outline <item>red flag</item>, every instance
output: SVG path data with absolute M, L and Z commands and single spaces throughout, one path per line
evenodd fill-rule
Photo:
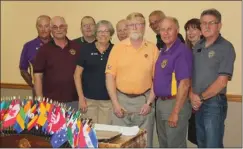
M 55 112 L 52 112 L 50 117 L 48 117 L 48 121 L 49 123 L 47 128 L 48 132 L 52 132 L 54 133 L 56 132 L 66 124 L 65 115 L 66 114 L 62 112 L 60 107 L 56 107 Z
M 20 109 L 20 101 L 18 100 L 13 100 L 10 106 L 9 107 L 9 108 L 6 118 L 5 118 L 3 123 L 3 127 L 8 127 L 13 125 L 16 121 L 16 117 Z
M 87 146 L 84 136 L 83 131 L 83 125 L 81 122 L 79 129 L 78 140 L 79 138 L 78 143 L 78 148 L 86 148 Z

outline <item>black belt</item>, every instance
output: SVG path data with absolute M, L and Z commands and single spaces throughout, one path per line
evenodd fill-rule
M 144 92 L 140 94 L 131 94 L 125 93 L 117 89 L 119 92 L 131 98 L 137 97 L 140 96 L 144 96 L 146 92 L 147 92 L 151 89 L 150 88 L 148 89 Z

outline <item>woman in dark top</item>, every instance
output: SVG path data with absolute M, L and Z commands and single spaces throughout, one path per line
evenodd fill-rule
M 184 27 L 184 28 L 186 32 L 186 43 L 193 51 L 193 49 L 195 45 L 202 37 L 202 35 L 200 25 L 200 20 L 196 18 L 195 18 L 188 20 Z M 189 120 L 188 136 L 188 140 L 192 143 L 196 145 L 197 145 L 196 131 L 195 120 L 195 112 L 192 108 L 192 114 L 190 119 Z
M 96 25 L 96 37 L 97 41 L 93 43 L 86 44 L 81 47 L 80 56 L 77 62 L 76 71 L 75 69 L 74 77 L 76 88 L 79 98 L 79 107 L 86 117 L 92 118 L 95 123 L 106 124 L 111 124 L 111 120 L 112 106 L 106 87 L 105 82 L 105 70 L 108 57 L 113 46 L 110 41 L 112 36 L 114 33 L 114 29 L 111 23 L 105 20 L 100 20 Z

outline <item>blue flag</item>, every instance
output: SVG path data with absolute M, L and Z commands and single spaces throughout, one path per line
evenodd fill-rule
M 51 139 L 51 143 L 53 148 L 58 148 L 63 145 L 67 140 L 68 142 L 67 131 L 66 129 L 63 129 L 58 132 L 54 134 L 53 135 Z
M 90 133 L 89 131 L 89 136 L 94 148 L 98 148 L 98 140 L 96 134 L 96 133 L 92 127 Z

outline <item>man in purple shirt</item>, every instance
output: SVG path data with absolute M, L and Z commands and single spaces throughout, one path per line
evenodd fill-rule
M 38 37 L 24 44 L 24 46 L 21 54 L 19 66 L 21 75 L 28 85 L 32 88 L 33 94 L 34 97 L 35 95 L 34 86 L 32 80 L 33 70 L 32 66 L 37 52 L 40 47 L 44 44 L 50 41 L 51 37 L 50 32 L 50 17 L 46 15 L 42 15 L 38 17 L 36 23 L 36 28 L 38 33 Z
M 192 54 L 190 50 L 178 37 L 179 29 L 179 25 L 177 19 L 172 17 L 166 17 L 160 24 L 160 31 L 161 37 L 166 46 L 162 49 L 155 65 L 154 79 L 154 83 L 153 87 L 154 91 L 154 95 L 157 96 L 156 107 L 156 123 L 159 143 L 161 148 L 175 148 L 179 147 L 186 148 L 186 138 L 187 134 L 188 120 L 191 114 L 191 107 L 187 98 L 190 85 L 190 79 L 192 75 Z

